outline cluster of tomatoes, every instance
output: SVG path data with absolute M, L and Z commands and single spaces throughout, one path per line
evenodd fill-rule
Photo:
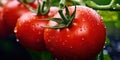
M 32 50 L 41 52 L 47 50 L 51 52 L 58 60 L 90 60 L 94 59 L 101 50 L 103 48 L 105 40 L 106 34 L 106 30 L 101 17 L 96 11 L 88 7 L 84 6 L 76 6 L 76 13 L 73 21 L 69 27 L 61 28 L 47 28 L 47 26 L 54 26 L 58 25 L 58 23 L 54 21 L 46 20 L 46 18 L 63 18 L 59 15 L 58 10 L 58 8 L 56 7 L 50 7 L 50 12 L 45 15 L 39 15 L 30 11 L 29 9 L 17 0 L 12 0 L 4 4 L 2 5 L 4 6 L 0 6 L 0 38 L 6 38 L 11 34 L 15 34 L 16 37 L 22 45 L 26 48 Z M 32 7 L 36 9 L 38 5 L 35 0 L 35 2 L 33 3 L 27 4 Z M 70 15 L 74 10 L 74 6 L 70 6 L 68 7 Z M 65 13 L 65 10 L 62 11 Z

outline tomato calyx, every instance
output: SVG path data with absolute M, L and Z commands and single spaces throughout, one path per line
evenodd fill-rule
M 61 0 L 59 4 L 59 8 L 58 13 L 60 14 L 61 18 L 48 18 L 48 20 L 51 20 L 57 22 L 59 24 L 56 26 L 49 26 L 46 28 L 52 28 L 56 29 L 63 28 L 71 26 L 72 23 L 74 19 L 76 12 L 76 6 L 75 4 L 75 8 L 72 14 L 70 16 L 70 13 L 67 6 L 63 3 L 65 3 L 65 0 Z M 64 7 L 66 12 L 64 16 L 63 9 Z
M 55 28 L 53 29 L 63 28 L 71 26 L 72 23 L 74 19 L 76 11 L 76 5 L 75 8 L 74 12 L 70 15 L 67 5 L 66 7 L 65 5 L 66 15 L 63 14 L 63 10 L 60 10 L 58 11 L 61 17 L 62 18 L 50 18 L 48 19 L 56 22 L 59 24 L 56 26 L 49 26 L 46 28 Z

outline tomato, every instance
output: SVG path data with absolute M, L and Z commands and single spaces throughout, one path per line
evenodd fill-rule
M 92 9 L 84 6 L 76 6 L 76 12 L 74 20 L 71 26 L 59 29 L 47 28 L 44 30 L 44 36 L 45 44 L 47 48 L 57 59 L 58 60 L 93 60 L 98 54 L 101 50 L 103 48 L 106 36 L 106 30 L 104 24 L 100 15 L 96 13 L 97 12 Z M 49 21 L 48 26 L 57 26 L 58 24 L 57 22 L 53 21 Z M 70 7 L 68 7 L 68 8 L 70 12 L 70 14 L 74 11 L 74 7 L 72 6 Z M 61 18 L 58 12 L 54 17 L 55 18 Z M 63 12 L 65 12 L 64 10 Z
M 5 38 L 9 35 L 7 35 L 7 31 L 6 31 L 3 19 L 3 7 L 0 7 L 0 38 Z
M 18 18 L 23 14 L 29 11 L 28 8 L 27 8 L 21 3 L 16 0 L 12 0 L 14 1 L 11 1 L 4 5 L 3 17 L 4 21 L 5 24 L 7 29 L 10 34 L 15 32 L 13 32 L 14 30 L 14 28 L 16 24 Z M 32 4 L 33 7 L 36 7 L 34 6 L 36 5 Z M 31 4 L 30 3 L 30 5 L 31 5 Z
M 19 41 L 25 48 L 36 51 L 44 51 L 45 49 L 44 38 L 43 34 L 44 30 L 44 27 L 47 25 L 48 21 L 49 20 L 44 20 L 42 19 L 52 17 L 56 12 L 57 14 L 57 10 L 59 10 L 55 7 L 52 7 L 50 10 L 49 14 L 42 16 L 43 15 L 38 15 L 34 13 L 29 12 L 22 15 L 18 20 L 14 31 L 16 33 L 16 37 L 20 40 Z

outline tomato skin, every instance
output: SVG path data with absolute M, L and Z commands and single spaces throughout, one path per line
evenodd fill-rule
M 18 20 L 14 31 L 16 33 L 16 37 L 20 40 L 19 41 L 25 48 L 36 51 L 42 51 L 46 50 L 44 40 L 44 35 L 43 37 L 44 33 L 44 31 L 46 24 L 47 26 L 48 20 L 43 20 L 44 18 L 48 18 L 54 16 L 52 15 L 56 15 L 54 14 L 58 12 L 57 11 L 58 10 L 56 7 L 52 7 L 50 10 L 49 14 L 43 16 L 41 15 L 36 15 L 35 13 L 29 12 L 22 15 Z M 53 10 L 53 8 L 54 9 L 54 13 Z M 57 9 L 57 10 L 56 10 L 55 9 Z
M 3 17 L 3 7 L 0 7 L 0 37 L 1 39 L 6 38 L 8 37 L 7 32 L 5 28 Z
M 43 38 L 43 33 L 41 33 L 45 31 L 43 30 L 44 28 L 42 27 L 46 26 L 46 25 L 48 21 L 38 20 L 39 18 L 36 14 L 32 13 L 27 13 L 25 14 L 21 17 L 18 19 L 18 23 L 16 25 L 15 32 L 17 37 L 20 41 L 21 44 L 29 49 L 39 51 L 43 51 L 45 48 L 45 46 Z
M 29 11 L 25 6 L 16 0 L 12 0 L 14 1 L 11 1 L 4 5 L 3 17 L 5 25 L 6 25 L 6 27 L 10 34 L 15 32 L 13 32 L 14 30 L 14 28 L 16 24 L 18 18 L 23 14 Z M 34 8 L 36 6 L 32 4 Z
M 103 48 L 106 36 L 106 30 L 101 18 L 93 9 L 83 6 L 77 6 L 76 12 L 76 16 L 75 16 L 73 24 L 69 27 L 60 29 L 49 29 L 51 28 L 45 29 L 44 34 L 44 38 L 47 49 L 59 60 L 93 60 L 101 50 Z M 48 26 L 56 26 L 57 24 L 56 22 L 52 21 L 51 20 L 48 24 Z M 72 6 L 73 7 L 69 7 L 69 10 L 71 14 L 74 10 L 74 7 Z M 56 18 L 60 18 L 59 14 L 57 14 L 53 17 Z

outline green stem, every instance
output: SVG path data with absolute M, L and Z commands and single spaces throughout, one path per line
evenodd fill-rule
M 92 1 L 88 0 L 87 2 L 86 0 L 86 4 L 87 6 L 97 10 L 105 10 L 116 11 L 120 11 L 120 5 L 116 3 L 116 0 L 111 0 L 110 4 L 108 5 L 99 5 Z
M 50 9 L 51 4 L 50 6 L 50 4 L 51 0 L 41 0 L 43 1 L 42 6 L 39 1 L 39 0 L 38 1 L 38 13 L 36 14 L 40 15 L 44 15 L 48 14 L 48 13 Z
M 59 6 L 59 10 L 62 10 L 65 6 L 65 0 L 60 0 Z

